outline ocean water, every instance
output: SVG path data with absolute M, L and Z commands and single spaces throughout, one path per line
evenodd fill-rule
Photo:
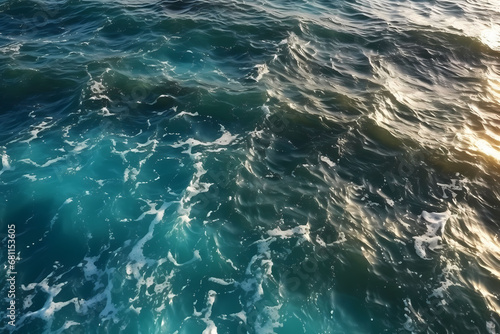
M 237 334 L 364 333 L 500 333 L 500 2 L 496 0 L 264 0 L 106 1 L 86 0 L 0 1 L 0 224 L 1 232 L 0 329 L 2 333 L 115 333 Z M 8 244 L 15 238 L 15 266 L 9 268 Z M 15 300 L 15 326 L 9 323 L 9 301 Z M 8 282 L 13 267 L 16 273 L 14 285 Z

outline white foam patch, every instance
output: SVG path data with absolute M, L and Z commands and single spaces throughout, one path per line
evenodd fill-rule
M 497 334 L 495 323 L 492 321 L 486 321 L 486 327 L 488 334 Z
M 347 240 L 344 232 L 339 232 L 338 238 L 337 240 L 330 243 L 326 243 L 318 234 L 316 237 L 316 241 L 319 245 L 323 247 L 332 246 L 336 244 L 340 244 L 345 242 Z
M 286 230 L 282 230 L 278 227 L 272 230 L 267 231 L 267 234 L 272 237 L 278 237 L 284 239 L 286 239 L 295 236 L 299 237 L 299 244 L 306 240 L 310 242 L 311 241 L 310 232 L 310 226 L 308 222 L 306 225 L 300 225 L 291 229 Z
M 271 274 L 273 264 L 271 257 L 270 244 L 277 240 L 275 237 L 268 237 L 270 238 L 258 240 L 250 245 L 257 245 L 257 253 L 251 259 L 246 269 L 245 274 L 246 278 L 241 282 L 235 282 L 235 286 L 240 287 L 245 292 L 247 299 L 246 307 L 248 308 L 256 302 L 262 299 L 263 293 L 264 295 L 263 283 L 267 276 Z
M 102 81 L 102 79 L 98 81 L 93 79 L 92 80 L 92 75 L 89 83 L 89 87 L 91 94 L 89 100 L 104 100 L 109 102 L 113 102 L 112 101 L 106 94 L 105 96 L 106 88 Z M 107 68 L 103 74 L 108 72 L 112 69 L 108 68 Z
M 174 269 L 173 271 L 172 269 L 167 277 L 166 275 L 164 282 L 162 283 L 155 283 L 154 286 L 154 292 L 155 294 L 159 294 L 164 292 L 164 290 L 169 290 L 171 289 L 171 285 L 170 280 L 174 277 L 175 273 Z M 170 302 L 171 304 L 173 297 L 176 295 L 170 293 L 168 296 L 170 300 Z
M 1 160 L 2 164 L 2 168 L 0 171 L 0 175 L 1 175 L 6 171 L 10 171 L 14 169 L 15 168 L 11 167 L 9 159 L 10 159 L 8 155 L 5 152 L 3 155 L 2 153 Z
M 320 156 L 320 160 L 326 163 L 330 167 L 334 167 L 336 164 L 327 157 L 325 156 Z
M 62 289 L 68 282 L 65 282 L 57 284 L 49 284 L 49 278 L 54 274 L 52 273 L 39 283 L 31 283 L 27 286 L 21 284 L 21 288 L 25 291 L 31 291 L 38 287 L 40 289 L 48 295 L 47 299 L 45 303 L 39 310 L 25 313 L 18 321 L 18 324 L 21 324 L 26 318 L 33 317 L 37 317 L 45 320 L 51 323 L 53 319 L 54 314 L 64 307 L 70 304 L 74 304 L 77 311 L 80 310 L 81 302 L 77 297 L 73 298 L 69 300 L 62 302 L 54 302 L 54 298 L 60 293 Z
M 80 323 L 68 320 L 68 321 L 65 322 L 61 328 L 54 332 L 54 334 L 58 334 L 63 333 L 68 329 L 73 326 L 80 325 Z
M 210 290 L 207 295 L 207 299 L 206 306 L 203 310 L 199 312 L 195 309 L 193 315 L 196 316 L 201 316 L 205 311 L 205 315 L 201 319 L 206 323 L 206 327 L 202 333 L 203 334 L 217 334 L 217 328 L 214 322 L 210 319 L 212 312 L 212 308 L 215 301 L 215 298 L 217 294 L 214 290 Z
M 193 160 L 197 160 L 201 157 L 201 153 L 197 152 L 198 153 L 192 153 L 192 148 L 198 146 L 226 146 L 232 143 L 239 135 L 233 135 L 227 131 L 224 131 L 221 137 L 212 142 L 203 142 L 193 138 L 190 138 L 184 141 L 180 141 L 170 145 L 174 148 L 179 148 L 187 145 L 187 148 L 181 152 L 187 154 L 193 158 Z
M 62 157 L 58 157 L 56 158 L 50 159 L 44 163 L 43 164 L 39 164 L 35 162 L 30 159 L 23 159 L 19 161 L 25 163 L 27 164 L 30 164 L 37 167 L 41 168 L 45 168 L 52 165 L 53 164 L 63 160 L 65 159 Z
M 458 194 L 454 191 L 459 191 L 463 190 L 463 187 L 464 181 L 459 179 L 451 179 L 452 183 L 450 184 L 446 184 L 438 183 L 436 184 L 442 188 L 443 193 L 442 197 L 444 198 L 448 198 L 446 191 L 448 191 L 452 196 L 454 199 L 457 195 Z
M 185 198 L 186 202 L 190 201 L 193 197 L 202 192 L 207 192 L 212 183 L 200 182 L 201 177 L 208 172 L 204 168 L 202 162 L 198 162 L 194 164 L 196 171 L 194 176 L 186 190 L 186 194 Z
M 440 282 L 440 286 L 434 289 L 432 294 L 428 297 L 432 297 L 441 298 L 441 304 L 443 305 L 447 304 L 446 303 L 445 299 L 444 301 L 445 293 L 451 285 L 452 286 L 456 285 L 455 283 L 451 281 L 450 277 L 456 276 L 457 275 L 453 275 L 453 271 L 458 272 L 459 270 L 458 266 L 454 265 L 449 261 L 447 259 L 445 268 L 443 268 L 442 276 L 442 280 Z
M 238 136 L 239 135 L 233 135 L 227 131 L 224 130 L 224 131 L 221 137 L 214 141 L 213 143 L 217 145 L 228 145 L 232 143 Z
M 74 153 L 78 153 L 89 147 L 90 146 L 86 143 L 90 140 L 88 139 L 85 140 L 85 141 L 77 143 L 73 150 Z
M 267 118 L 271 113 L 271 112 L 269 108 L 269 106 L 268 106 L 264 104 L 264 105 L 261 106 L 261 110 L 263 111 Z M 263 130 L 259 131 L 262 132 L 263 132 Z
M 23 309 L 26 309 L 32 306 L 33 304 L 33 298 L 35 295 L 33 294 L 29 294 L 31 295 L 26 296 L 23 301 Z
M 156 148 L 159 142 L 157 139 L 153 139 L 149 138 L 148 139 L 145 143 L 137 143 L 137 144 L 136 148 L 133 148 L 129 151 L 132 152 L 136 153 L 140 153 L 151 152 L 148 156 L 152 154 L 152 153 L 156 151 Z
M 255 324 L 255 334 L 275 334 L 275 328 L 283 327 L 283 325 L 280 321 L 280 316 L 279 311 L 282 305 L 281 304 L 276 306 L 266 306 L 261 314 L 258 315 Z
M 145 184 L 149 182 L 136 182 L 138 177 L 140 173 L 142 168 L 149 158 L 151 158 L 156 151 L 159 142 L 158 140 L 149 138 L 145 143 L 136 143 L 136 147 L 128 149 L 119 152 L 116 148 L 116 144 L 117 144 L 115 140 L 111 140 L 113 147 L 111 152 L 120 156 L 124 162 L 128 162 L 127 155 L 131 153 L 139 154 L 143 153 L 147 153 L 145 157 L 139 161 L 138 166 L 134 167 L 130 165 L 128 165 L 123 174 L 123 179 L 124 183 L 131 181 L 136 183 L 135 188 L 137 189 L 140 184 Z M 124 143 L 126 144 L 129 142 L 125 139 Z
M 209 277 L 208 280 L 217 284 L 224 285 L 222 286 L 227 286 L 232 285 L 236 283 L 233 279 L 222 279 L 213 277 Z
M 163 202 L 162 206 L 157 210 L 155 209 L 156 205 L 150 206 L 150 210 L 142 214 L 137 220 L 142 220 L 146 214 L 154 214 L 155 217 L 150 224 L 149 228 L 148 233 L 137 242 L 128 256 L 131 262 L 127 264 L 126 269 L 128 275 L 133 275 L 137 279 L 141 278 L 140 271 L 147 263 L 155 262 L 151 260 L 147 260 L 143 252 L 143 248 L 146 242 L 152 239 L 155 226 L 162 221 L 165 211 L 173 202 Z
M 74 154 L 78 154 L 82 152 L 84 150 L 88 148 L 89 148 L 88 141 L 91 139 L 87 139 L 81 142 L 66 140 L 64 142 L 69 145 L 73 147 L 73 149 L 71 152 Z M 59 149 L 62 151 L 64 151 L 64 149 Z M 95 145 L 91 147 L 92 149 Z
M 195 117 L 200 115 L 196 112 L 193 113 L 185 111 L 183 111 L 179 113 L 174 116 L 173 119 L 175 118 L 179 118 L 184 116 L 188 116 Z
M 423 259 L 430 259 L 428 256 L 428 250 L 434 251 L 443 248 L 440 244 L 442 240 L 442 234 L 444 230 L 445 225 L 450 216 L 449 211 L 438 213 L 423 211 L 421 217 L 425 220 L 427 228 L 427 232 L 423 235 L 414 237 L 414 245 L 417 255 Z
M 217 239 L 215 239 L 217 244 L 216 252 L 218 253 L 221 258 L 222 259 L 227 263 L 236 271 L 240 270 L 234 265 L 234 264 L 231 260 L 231 259 L 226 258 L 220 251 L 220 247 L 218 243 Z
M 99 110 L 99 114 L 103 117 L 107 117 L 115 115 L 114 113 L 111 113 L 107 107 L 103 107 Z
M 137 177 L 140 172 L 138 169 L 134 168 L 131 168 L 130 166 L 126 168 L 124 172 L 124 178 L 123 176 L 124 182 L 127 182 L 130 178 L 130 180 L 135 181 L 137 180 Z
M 21 43 L 14 43 L 10 44 L 0 48 L 0 52 L 4 54 L 11 54 L 13 55 L 18 54 L 20 53 L 20 49 L 23 44 Z
M 39 133 L 43 132 L 43 131 L 48 129 L 55 125 L 55 122 L 50 122 L 52 119 L 52 117 L 45 118 L 49 121 L 42 121 L 40 124 L 32 126 L 31 127 L 30 133 L 31 137 L 25 140 L 19 142 L 24 143 L 29 143 L 35 139 L 39 138 Z
M 37 175 L 30 174 L 26 174 L 22 176 L 28 179 L 33 182 L 38 180 L 36 176 Z M 1 172 L 0 170 L 0 174 L 1 176 Z
M 207 171 L 203 167 L 203 165 L 201 161 L 195 163 L 196 171 L 192 178 L 188 187 L 186 188 L 180 201 L 180 205 L 178 209 L 178 215 L 181 224 L 189 224 L 191 220 L 190 214 L 193 207 L 195 203 L 191 203 L 192 198 L 197 195 L 208 191 L 212 183 L 201 182 L 201 178 Z
M 104 92 L 105 91 L 105 87 L 102 83 L 101 81 L 91 81 L 90 88 L 91 92 L 95 94 L 100 94 Z
M 97 297 L 99 301 L 105 298 L 106 300 L 106 304 L 104 308 L 100 313 L 99 316 L 102 318 L 119 313 L 115 306 L 112 300 L 111 292 L 113 288 L 113 284 L 111 281 L 107 286 L 103 293 L 96 296 Z M 112 277 L 108 274 L 109 279 Z M 86 307 L 89 308 L 90 304 Z
M 100 312 L 99 316 L 103 318 L 106 317 L 117 314 L 118 312 L 112 301 L 111 291 L 114 289 L 113 278 L 116 274 L 114 269 L 106 269 L 104 272 L 99 270 L 94 272 L 100 277 L 106 273 L 107 279 L 107 284 L 104 290 L 91 298 L 86 300 L 82 302 L 81 307 L 81 313 L 87 313 L 91 309 L 95 308 L 95 304 L 101 304 L 103 300 L 106 300 L 106 304 L 102 311 Z M 100 284 L 93 289 L 96 290 L 104 285 Z M 92 260 L 93 262 L 93 258 L 86 258 Z M 89 271 L 93 272 L 93 268 Z
M 112 147 L 113 145 L 111 152 L 112 153 L 120 156 L 124 162 L 127 162 L 126 155 L 128 152 L 129 154 L 129 150 L 122 151 L 118 151 L 116 148 L 117 143 L 116 140 L 112 139 L 111 138 Z
M 90 279 L 94 276 L 99 276 L 99 271 L 96 266 L 95 263 L 100 257 L 101 256 L 96 256 L 92 257 L 85 257 L 84 260 L 86 262 L 84 266 L 83 267 L 84 275 L 87 280 L 92 280 Z
M 178 107 L 179 106 L 175 106 L 170 109 L 159 112 L 153 112 L 156 114 L 160 116 L 161 116 L 166 113 L 171 111 L 176 112 Z M 156 103 L 156 99 L 155 102 L 152 104 Z
M 190 216 L 192 208 L 195 205 L 191 201 L 194 197 L 202 193 L 208 192 L 209 189 L 212 183 L 201 182 L 201 177 L 207 172 L 203 167 L 203 163 L 200 161 L 203 154 L 199 152 L 195 153 L 192 152 L 193 147 L 199 146 L 210 147 L 214 146 L 217 150 L 221 146 L 225 146 L 230 145 L 233 141 L 237 139 L 238 135 L 233 135 L 222 126 L 221 127 L 222 134 L 219 138 L 212 142 L 204 142 L 191 138 L 171 144 L 171 147 L 178 148 L 186 146 L 186 149 L 182 153 L 187 154 L 195 161 L 194 166 L 196 171 L 191 180 L 189 185 L 184 192 L 180 201 L 180 205 L 178 211 L 178 216 L 180 220 L 180 224 L 189 224 L 191 220 Z
M 243 321 L 246 325 L 247 321 L 247 319 L 246 312 L 242 310 L 243 311 L 241 311 L 237 313 L 230 314 L 230 316 L 236 317 Z
M 258 64 L 253 67 L 256 68 L 257 68 L 257 76 L 252 78 L 257 82 L 258 82 L 262 79 L 265 74 L 269 73 L 269 70 L 267 64 L 263 63 L 265 64 Z
M 170 251 L 168 252 L 167 259 L 171 262 L 177 267 L 185 266 L 195 262 L 200 261 L 202 260 L 198 250 L 195 250 L 192 259 L 184 263 L 180 264 L 179 264 L 173 256 Z
M 170 98 L 175 100 L 177 99 L 173 96 L 168 94 L 161 94 L 154 101 L 150 103 L 146 103 L 146 104 L 151 105 L 155 105 L 158 101 L 159 99 L 166 98 Z M 168 111 L 169 110 L 161 112 L 155 112 L 159 115 L 161 115 Z M 171 108 L 173 109 L 169 109 L 174 111 L 178 108 L 176 107 Z
M 409 298 L 403 300 L 405 313 L 404 315 L 406 319 L 405 323 L 403 325 L 404 329 L 412 333 L 413 333 L 415 325 L 413 320 L 412 317 L 416 317 L 419 321 L 423 321 L 423 320 L 418 313 L 414 309 Z

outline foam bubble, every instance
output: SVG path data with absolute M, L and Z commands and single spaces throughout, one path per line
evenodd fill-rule
M 444 212 L 440 213 L 423 211 L 421 217 L 426 221 L 427 232 L 423 235 L 414 237 L 414 245 L 417 255 L 423 259 L 430 259 L 428 256 L 428 249 L 432 251 L 437 250 L 443 248 L 440 244 L 442 237 L 441 237 L 446 223 L 450 215 L 449 211 Z

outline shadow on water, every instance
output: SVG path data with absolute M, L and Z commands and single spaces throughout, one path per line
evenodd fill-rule
M 16 268 L 18 272 L 18 286 L 25 285 L 35 282 L 40 282 L 49 275 L 57 267 L 71 267 L 79 263 L 85 254 L 86 250 L 86 244 L 82 228 L 78 227 L 75 222 L 63 223 L 57 220 L 58 209 L 53 198 L 32 200 L 27 198 L 14 198 L 10 201 L 16 203 L 8 208 L 2 220 L 2 231 L 6 230 L 6 226 L 12 224 L 16 225 L 16 249 L 20 258 Z M 51 221 L 55 222 L 51 230 Z

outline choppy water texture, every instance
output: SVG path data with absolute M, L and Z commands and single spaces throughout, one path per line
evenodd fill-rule
M 93 1 L 15 1 L 0 3 L 0 217 L 2 238 L 1 263 L 7 262 L 7 225 L 16 224 L 17 266 L 17 322 L 14 330 L 6 322 L 6 268 L 2 268 L 1 331 L 20 333 L 350 333 L 500 333 L 500 244 L 498 238 L 500 207 L 500 4 L 499 0 L 421 1 L 372 0 L 306 1 L 279 0 Z

